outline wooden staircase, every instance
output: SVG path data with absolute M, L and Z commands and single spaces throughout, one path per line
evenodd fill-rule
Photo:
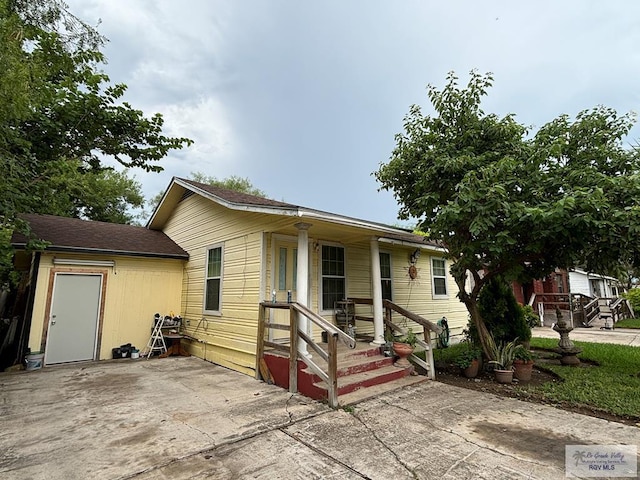
M 393 365 L 394 358 L 381 355 L 379 347 L 372 347 L 367 343 L 359 342 L 355 349 L 338 348 L 337 388 L 338 402 L 340 406 L 350 405 L 379 394 L 428 380 L 426 376 L 412 374 L 413 368 L 398 368 Z M 298 359 L 298 392 L 315 400 L 325 401 L 329 399 L 329 386 L 302 361 Z M 287 357 L 277 352 L 264 352 L 264 358 L 276 384 L 284 388 L 289 388 L 289 361 Z M 318 362 L 322 366 L 321 358 Z
M 410 359 L 426 371 L 427 377 L 413 376 L 414 367 L 403 368 L 395 367 L 392 358 L 383 357 L 378 347 L 373 347 L 367 342 L 358 342 L 352 337 L 307 307 L 296 302 L 261 302 L 259 312 L 256 357 L 256 378 L 277 384 L 293 393 L 299 392 L 312 398 L 321 400 L 326 398 L 329 405 L 334 408 L 355 402 L 364 397 L 381 393 L 381 389 L 391 389 L 435 377 L 433 357 L 431 346 L 431 332 L 439 334 L 442 330 L 439 326 L 384 299 L 385 314 L 384 323 L 389 332 L 406 335 L 408 331 L 393 322 L 394 313 L 423 327 L 424 341 L 417 338 L 416 345 L 425 350 L 425 360 L 411 354 Z M 305 318 L 318 328 L 325 343 L 319 343 L 308 334 L 308 329 L 300 330 L 299 318 Z M 269 310 L 289 310 L 288 323 L 270 321 Z M 309 355 L 300 353 L 301 341 L 305 344 Z M 357 303 L 372 304 L 371 300 L 358 299 Z M 288 339 L 281 334 L 276 337 L 275 333 L 288 331 Z

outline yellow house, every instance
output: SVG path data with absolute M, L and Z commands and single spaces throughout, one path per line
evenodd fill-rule
M 34 236 L 49 243 L 44 251 L 31 253 L 25 250 L 27 239 L 21 235 L 14 235 L 12 243 L 16 249 L 15 266 L 24 272 L 22 311 L 23 321 L 18 329 L 32 353 L 43 352 L 45 365 L 112 358 L 112 349 L 129 343 L 141 350 L 148 343 L 155 313 L 160 312 L 178 311 L 180 307 L 183 270 L 188 254 L 163 233 L 139 227 L 44 215 L 25 215 L 21 217 L 30 225 Z
M 16 255 L 16 265 L 31 272 L 25 291 L 30 293 L 25 310 L 25 332 L 30 350 L 44 352 L 46 364 L 110 358 L 113 348 L 130 342 L 142 350 L 149 340 L 154 313 L 182 315 L 182 348 L 198 357 L 258 378 L 273 374 L 277 383 L 295 389 L 294 362 L 281 373 L 277 355 L 265 360 L 265 354 L 290 349 L 289 359 L 313 365 L 314 354 L 334 365 L 332 382 L 337 385 L 335 368 L 336 338 L 353 347 L 358 343 L 369 349 L 360 355 L 375 356 L 382 353 L 388 332 L 405 333 L 411 328 L 425 337 L 422 345 L 429 354 L 438 322 L 448 327 L 447 334 L 460 334 L 467 323 L 467 311 L 457 297 L 457 287 L 450 273 L 444 250 L 437 244 L 411 232 L 386 225 L 219 188 L 174 177 L 145 228 L 39 215 L 25 216 L 36 236 L 50 242 L 45 251 L 29 254 L 23 250 Z M 18 248 L 25 247 L 26 239 L 14 235 L 13 244 Z M 433 365 L 423 364 L 430 378 L 434 377 Z M 77 318 L 67 326 L 61 319 L 71 315 Z M 315 379 L 307 379 L 309 390 L 315 390 Z M 321 398 L 328 395 L 316 392 L 306 393 Z M 302 340 L 290 336 L 297 331 Z M 358 371 L 371 368 L 359 364 Z
M 434 323 L 445 317 L 452 334 L 459 334 L 468 322 L 466 309 L 456 296 L 457 289 L 440 246 L 408 231 L 381 224 L 227 190 L 174 177 L 147 226 L 149 229 L 162 231 L 190 254 L 184 270 L 180 311 L 185 320 L 186 347 L 192 354 L 235 370 L 259 377 L 259 360 L 256 356 L 259 331 L 260 303 L 298 302 L 333 325 L 341 318 L 338 314 L 346 299 L 356 299 L 356 316 L 370 321 L 354 319 L 351 332 L 375 345 L 385 344 L 383 303 L 387 300 Z M 269 309 L 269 323 L 287 322 L 289 311 Z M 303 322 L 303 331 L 320 343 L 322 329 Z M 270 331 L 266 339 L 272 343 L 287 340 L 287 332 Z M 418 326 L 404 318 L 405 326 Z M 368 309 L 367 314 L 357 314 L 362 309 Z

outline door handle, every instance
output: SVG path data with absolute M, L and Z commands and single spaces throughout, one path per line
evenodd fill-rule
M 51 325 L 55 325 L 56 323 L 56 315 L 52 315 Z

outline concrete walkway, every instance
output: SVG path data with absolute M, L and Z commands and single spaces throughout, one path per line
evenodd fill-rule
M 618 329 L 610 330 L 595 328 L 590 328 L 576 327 L 569 334 L 571 340 L 598 343 L 610 343 L 640 347 L 640 330 L 636 329 Z M 560 339 L 559 334 L 549 327 L 537 327 L 532 330 L 532 337 Z
M 353 409 L 333 411 L 324 405 L 193 357 L 164 359 L 111 361 L 44 369 L 39 371 L 0 374 L 0 478 L 9 480 L 36 479 L 287 479 L 291 478 L 312 479 L 561 479 L 565 477 L 565 444 L 639 444 L 640 429 L 539 405 L 433 382 L 411 386 L 358 404 Z

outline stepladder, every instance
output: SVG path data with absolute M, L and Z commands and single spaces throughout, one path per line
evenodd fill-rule
M 154 326 L 150 337 L 144 352 L 149 359 L 156 351 L 160 354 L 167 352 L 167 348 L 164 337 L 162 332 L 163 322 L 163 318 L 157 313 L 154 318 Z

